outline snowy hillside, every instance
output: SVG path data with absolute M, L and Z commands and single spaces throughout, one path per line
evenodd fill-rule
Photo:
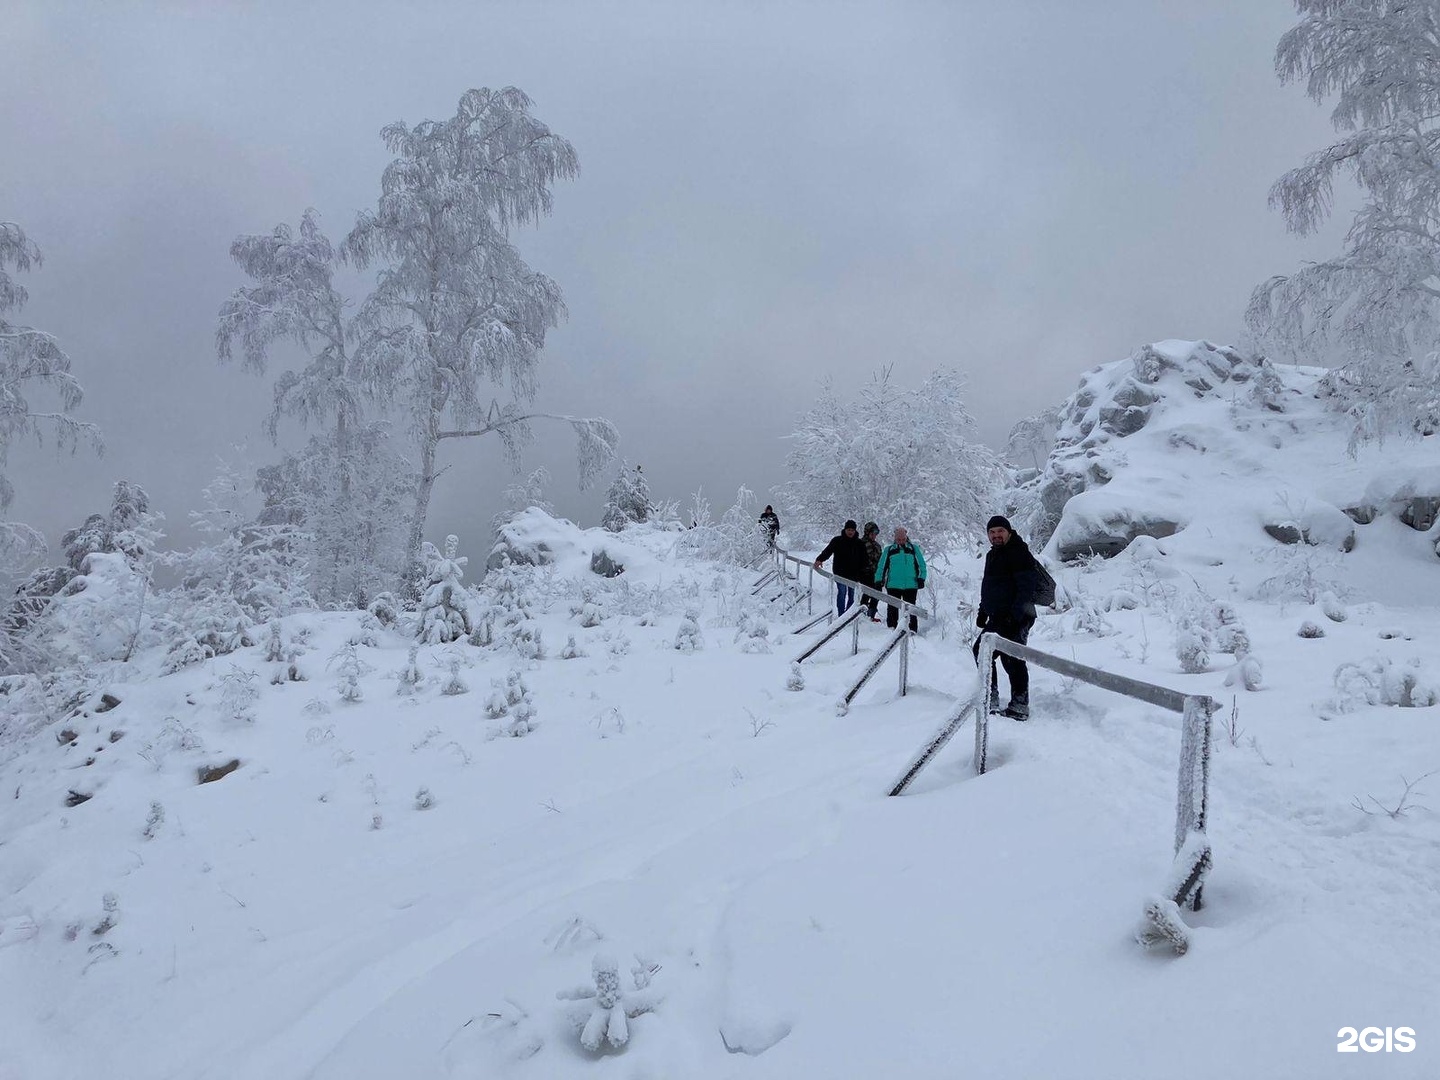
M 1032 644 L 1125 674 L 1221 697 L 1209 829 L 1217 860 L 1187 957 L 1145 952 L 1132 940 L 1142 903 L 1169 870 L 1179 724 L 1146 706 L 1037 673 L 1032 723 L 993 726 L 989 774 L 975 778 L 962 734 L 902 799 L 883 797 L 896 772 L 974 681 L 966 631 L 978 564 L 965 552 L 937 558 L 933 589 L 947 598 L 914 646 L 906 698 L 888 667 L 842 718 L 834 704 L 885 632 L 863 623 L 861 658 L 835 646 L 804 665 L 802 690 L 786 690 L 801 617 L 750 593 L 757 574 L 697 558 L 674 533 L 635 527 L 616 537 L 560 526 L 532 510 L 505 541 L 546 564 L 490 575 L 471 611 L 498 613 L 492 644 L 410 647 L 414 633 L 357 613 L 294 616 L 257 646 L 160 678 L 158 654 L 112 668 L 75 715 L 8 749 L 0 814 L 0 1078 L 526 1078 L 955 1077 L 1140 1078 L 1434 1076 L 1440 1068 L 1440 820 L 1412 781 L 1440 765 L 1440 708 L 1417 707 L 1440 675 L 1440 559 L 1419 549 L 1425 537 L 1381 513 L 1348 553 L 1277 543 L 1235 516 L 1273 493 L 1219 477 L 1258 459 L 1264 428 L 1180 454 L 1159 411 L 1125 455 L 1101 446 L 1118 507 L 1151 496 L 1175 460 L 1218 462 L 1205 490 L 1233 501 L 1221 512 L 1176 484 L 1158 492 L 1185 530 L 1060 574 L 1067 610 L 1043 616 Z M 630 1018 L 624 1045 L 585 1050 L 570 1015 L 587 1020 L 595 1000 L 556 997 L 589 986 L 597 955 L 614 961 Z M 1336 1031 L 1367 1026 L 1413 1026 L 1419 1045 L 1410 1054 L 1337 1055 Z M 1314 553 L 1326 600 L 1259 587 Z M 1299 410 L 1275 414 L 1299 461 L 1344 448 L 1306 428 Z M 1433 599 L 1424 611 L 1366 600 L 1384 574 Z M 1355 495 L 1317 463 L 1290 490 Z M 599 546 L 627 569 L 611 580 L 591 571 Z M 1221 437 L 1192 416 L 1195 438 Z

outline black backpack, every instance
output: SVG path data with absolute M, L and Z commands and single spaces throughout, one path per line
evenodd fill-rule
M 1036 572 L 1036 583 L 1033 602 L 1036 606 L 1050 607 L 1056 603 L 1057 585 L 1054 579 L 1042 563 L 1037 558 L 1035 562 Z

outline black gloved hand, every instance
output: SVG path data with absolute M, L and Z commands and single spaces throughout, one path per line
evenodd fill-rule
M 976 617 L 976 626 L 983 629 L 986 624 L 986 618 L 983 612 L 977 610 Z

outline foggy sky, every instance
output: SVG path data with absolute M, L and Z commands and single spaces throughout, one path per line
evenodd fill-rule
M 242 442 L 253 465 L 279 456 L 261 431 L 271 381 L 216 363 L 213 340 L 217 307 L 243 280 L 227 253 L 235 234 L 265 231 L 313 206 L 336 241 L 378 193 L 384 123 L 448 117 L 467 87 L 518 85 L 534 99 L 534 113 L 577 147 L 582 173 L 557 187 L 554 215 L 516 238 L 531 265 L 560 283 L 570 312 L 542 356 L 540 405 L 559 411 L 605 415 L 621 427 L 623 455 L 644 465 L 655 495 L 685 499 L 698 486 L 722 509 L 742 482 L 764 495 L 785 478 L 783 441 L 827 374 L 845 389 L 887 363 L 911 386 L 942 363 L 968 372 L 981 437 L 999 447 L 1013 422 L 1067 396 L 1082 371 L 1161 337 L 1240 340 L 1242 306 L 1256 282 L 1332 250 L 1342 222 L 1314 241 L 1296 241 L 1265 203 L 1269 184 L 1332 136 L 1325 112 L 1272 75 L 1273 46 L 1294 17 L 1286 0 L 889 3 L 302 3 L 2 2 L 0 12 L 0 219 L 18 222 L 46 254 L 42 270 L 21 277 L 32 297 L 18 319 L 56 334 L 88 393 L 79 415 L 103 427 L 109 451 L 57 460 L 49 449 L 16 448 L 9 467 L 19 493 L 10 513 L 52 536 L 105 506 L 115 478 L 141 482 L 168 517 L 174 543 L 193 541 L 184 523 L 218 457 Z M 497 442 L 450 441 L 429 522 L 432 540 L 457 531 L 470 555 L 482 555 L 498 493 L 511 479 Z M 569 431 L 541 427 L 526 466 L 548 465 L 558 509 L 587 525 L 598 519 L 599 493 L 578 494 Z

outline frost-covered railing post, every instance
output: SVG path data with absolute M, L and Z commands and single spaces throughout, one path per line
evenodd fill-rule
M 899 652 L 899 691 L 902 697 L 908 692 L 908 682 L 910 621 L 929 617 L 919 606 L 886 593 L 868 584 L 839 576 L 777 548 L 777 565 L 779 577 L 788 578 L 787 564 L 794 563 L 796 570 L 795 580 L 799 580 L 799 569 L 807 569 L 810 574 L 808 590 L 813 595 L 814 579 L 817 574 L 823 578 L 852 588 L 857 595 L 854 606 L 795 658 L 795 663 L 802 663 L 842 632 L 847 626 L 851 628 L 852 655 L 859 655 L 860 617 L 865 609 L 859 601 L 868 596 L 883 604 L 899 609 L 899 625 L 859 678 L 842 697 L 839 707 L 842 714 L 863 687 L 893 653 Z M 815 617 L 794 632 L 799 633 L 812 628 L 828 616 Z M 769 575 L 755 586 L 757 592 L 768 585 L 773 575 Z
M 989 706 L 994 690 L 993 660 L 999 651 L 1064 675 L 1182 715 L 1182 732 L 1174 836 L 1175 858 L 1170 881 L 1162 894 L 1151 899 L 1145 907 L 1145 922 L 1137 937 L 1146 946 L 1164 940 L 1181 954 L 1188 948 L 1188 930 L 1178 916 L 1181 905 L 1197 911 L 1201 908 L 1204 880 L 1213 862 L 1206 830 L 1213 715 L 1218 707 L 1212 697 L 1189 694 L 1090 667 L 1046 653 L 987 632 L 981 638 L 978 656 L 980 672 L 974 699 L 959 701 L 937 733 L 910 762 L 888 794 L 900 796 L 918 774 L 932 760 L 971 714 L 975 716 L 974 768 L 980 775 L 987 771 Z

